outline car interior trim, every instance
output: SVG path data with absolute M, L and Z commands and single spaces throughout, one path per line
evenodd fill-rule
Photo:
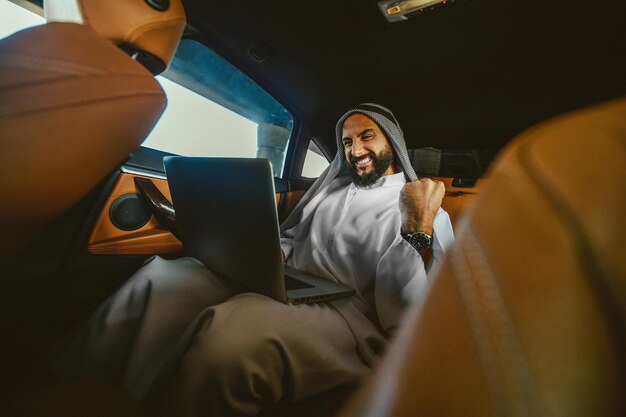
M 458 185 L 455 178 L 443 177 L 434 177 L 432 178 L 443 182 L 446 190 L 444 198 L 442 202 L 442 207 L 448 214 L 453 225 L 455 225 L 461 214 L 469 208 L 479 194 L 481 187 L 483 187 L 488 180 L 484 179 L 476 180 L 474 186 L 470 187 Z
M 183 249 L 179 240 L 165 228 L 159 222 L 153 215 L 143 227 L 133 231 L 124 231 L 115 226 L 111 221 L 109 214 L 111 206 L 119 196 L 138 193 L 135 183 L 135 174 L 122 173 L 119 177 L 102 209 L 88 239 L 87 250 L 93 254 L 154 254 L 177 253 Z M 153 179 L 153 183 L 165 197 L 172 200 L 166 179 Z
M 126 174 L 147 177 L 152 179 L 163 180 L 167 180 L 165 173 L 159 173 L 138 168 L 132 168 L 125 165 L 120 168 L 121 172 Z

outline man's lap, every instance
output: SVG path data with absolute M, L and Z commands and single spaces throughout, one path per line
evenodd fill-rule
M 148 383 L 183 334 L 191 321 L 207 306 L 220 303 L 240 291 L 222 280 L 193 258 L 182 258 L 169 261 L 156 256 L 149 260 L 107 300 L 77 329 L 53 348 L 51 365 L 56 374 L 63 380 L 86 378 L 101 378 L 122 386 L 142 387 Z
M 322 392 L 342 384 L 357 384 L 369 371 L 369 367 L 360 359 L 355 339 L 343 317 L 332 306 L 325 304 L 287 305 L 258 294 L 247 293 L 237 295 L 225 302 L 207 309 L 197 319 L 192 333 L 188 337 L 180 362 L 175 364 L 172 377 L 163 383 L 163 395 L 157 396 L 162 407 L 169 407 L 172 414 L 194 414 L 204 410 L 210 415 L 228 410 L 233 415 L 253 415 L 262 407 L 284 398 L 294 401 Z
M 368 371 L 359 360 L 352 333 L 341 315 L 329 305 L 286 305 L 257 294 L 239 294 L 242 290 L 221 279 L 192 257 L 170 260 L 153 257 L 111 297 L 94 314 L 77 332 L 57 346 L 53 367 L 62 378 L 99 377 L 119 383 L 137 399 L 142 399 L 166 364 L 182 358 L 181 369 L 188 363 L 199 363 L 200 368 L 244 360 L 257 362 L 259 369 L 287 370 L 289 392 L 279 393 L 295 399 L 322 391 L 340 383 L 353 383 Z M 181 370 L 176 377 L 181 378 Z

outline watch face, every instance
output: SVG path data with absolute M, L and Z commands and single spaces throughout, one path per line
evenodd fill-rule
M 407 235 L 408 241 L 413 247 L 419 251 L 426 249 L 430 247 L 432 243 L 432 237 L 423 232 L 418 232 Z

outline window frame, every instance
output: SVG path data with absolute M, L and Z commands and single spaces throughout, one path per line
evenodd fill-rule
M 303 180 L 308 183 L 307 178 L 301 176 L 310 141 L 313 140 L 329 163 L 333 159 L 328 157 L 328 152 L 314 136 L 309 128 L 302 123 L 302 118 L 297 109 L 290 105 L 274 93 L 269 85 L 251 75 L 246 68 L 231 60 L 225 53 L 188 25 L 181 39 L 195 41 L 210 49 L 257 85 L 288 111 L 293 119 L 293 125 L 287 145 L 282 172 L 276 174 L 276 177 L 286 180 Z M 141 146 L 129 159 L 124 165 L 127 170 L 146 172 L 153 172 L 158 175 L 164 173 L 164 167 L 158 161 L 159 152 L 163 156 L 172 154 L 147 147 Z

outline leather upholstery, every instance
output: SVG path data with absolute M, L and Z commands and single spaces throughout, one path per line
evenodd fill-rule
M 75 203 L 125 159 L 145 138 L 164 110 L 166 99 L 160 86 L 148 71 L 86 26 L 69 23 L 51 23 L 14 34 L 0 42 L 0 188 L 3 200 L 0 206 L 2 229 L 0 233 L 0 261 L 13 255 L 55 218 Z
M 176 50 L 186 23 L 185 14 L 181 0 L 169 0 L 169 8 L 163 12 L 153 8 L 144 0 L 70 0 L 66 1 L 48 0 L 45 4 L 46 17 L 49 22 L 56 21 L 70 21 L 88 25 L 100 35 L 118 44 L 124 44 L 131 45 L 135 48 L 149 53 L 159 58 L 167 66 L 170 62 Z
M 434 177 L 432 178 L 443 182 L 445 186 L 446 192 L 441 205 L 443 209 L 447 212 L 453 225 L 456 226 L 458 218 L 475 203 L 475 199 L 479 194 L 486 181 L 486 180 L 482 178 L 477 180 L 473 187 L 460 187 L 452 185 L 454 178 L 444 177 Z
M 552 120 L 519 136 L 499 158 L 475 202 L 457 230 L 457 242 L 422 300 L 411 313 L 371 383 L 341 415 L 348 416 L 626 416 L 626 255 L 626 187 L 622 186 L 626 160 L 626 100 L 617 101 Z

